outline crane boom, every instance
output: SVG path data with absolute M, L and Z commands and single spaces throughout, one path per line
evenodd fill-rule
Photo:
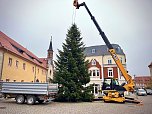
M 86 9 L 88 13 L 91 18 L 91 19 L 94 23 L 96 27 L 99 32 L 99 33 L 107 46 L 112 57 L 120 70 L 122 74 L 127 82 L 127 84 L 123 86 L 127 91 L 134 91 L 134 83 L 131 77 L 127 72 L 120 61 L 117 55 L 115 50 L 109 41 L 105 34 L 100 27 L 95 18 L 91 13 L 85 2 L 84 2 L 80 4 L 79 5 L 78 0 L 74 0 L 73 5 L 77 8 L 75 9 L 79 9 L 79 7 L 84 6 Z

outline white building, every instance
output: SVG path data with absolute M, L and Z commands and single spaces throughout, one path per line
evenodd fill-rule
M 102 85 L 102 83 L 104 80 L 104 78 L 113 77 L 118 79 L 119 83 L 120 84 L 124 82 L 125 82 L 125 80 L 123 76 L 122 76 L 120 71 L 113 59 L 109 52 L 107 51 L 109 50 L 106 45 L 97 45 L 99 46 L 94 46 L 86 47 L 84 52 L 86 56 L 86 60 L 89 60 L 89 72 L 91 73 L 89 85 L 92 84 L 94 85 L 94 95 L 98 95 L 99 94 L 98 90 L 100 90 Z M 123 51 L 120 46 L 116 44 L 112 44 L 113 47 L 116 51 L 117 55 L 119 58 L 125 69 L 126 69 L 126 57 Z

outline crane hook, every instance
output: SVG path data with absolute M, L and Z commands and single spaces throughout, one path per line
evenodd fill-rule
M 78 0 L 74 0 L 73 5 L 74 7 L 75 5 L 76 9 L 80 9 L 79 8 Z

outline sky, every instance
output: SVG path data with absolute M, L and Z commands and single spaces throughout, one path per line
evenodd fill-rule
M 96 28 L 84 7 L 76 10 L 73 6 L 73 0 L 0 0 L 0 30 L 8 36 L 25 47 L 37 56 L 40 57 L 47 57 L 47 50 L 49 47 L 50 40 L 52 35 L 53 48 L 54 52 L 54 60 L 57 53 L 58 55 L 58 49 L 62 51 L 62 45 L 65 41 L 67 32 L 67 30 L 71 27 L 72 23 L 76 23 L 82 35 L 84 44 L 87 46 L 101 45 L 105 45 L 105 44 Z M 120 45 L 126 55 L 127 63 L 127 69 L 130 75 L 143 76 L 149 76 L 150 72 L 148 66 L 152 61 L 152 5 L 152 0 L 79 0 L 79 3 L 85 2 L 93 15 L 96 19 L 101 28 L 105 33 L 111 43 L 118 44 Z

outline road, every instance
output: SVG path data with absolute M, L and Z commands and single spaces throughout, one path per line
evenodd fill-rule
M 19 105 L 21 104 L 16 104 L 14 99 L 10 99 L 6 100 L 4 99 L 0 99 L 0 114 L 152 114 L 152 95 L 150 96 L 140 96 L 139 99 L 143 101 L 143 105 L 139 105 L 130 103 L 121 104 L 117 103 L 105 103 L 102 101 L 89 102 L 73 103 L 65 103 L 53 102 L 45 104 L 41 104 L 29 105 L 25 104 Z

